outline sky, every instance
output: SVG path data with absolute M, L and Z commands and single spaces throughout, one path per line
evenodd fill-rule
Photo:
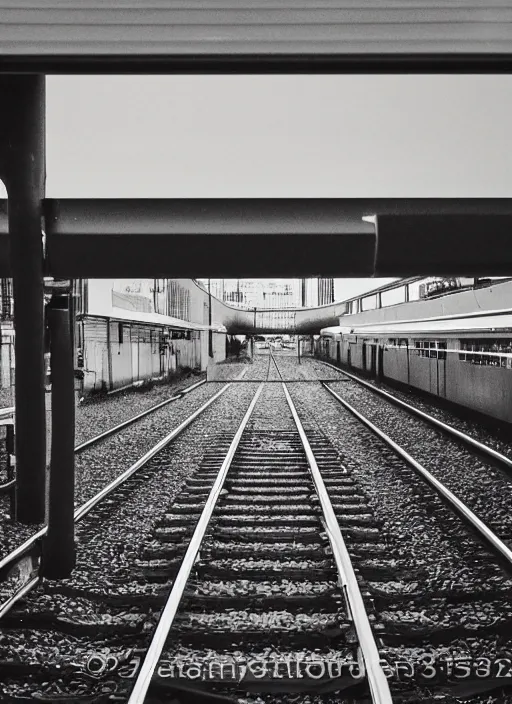
M 512 151 L 509 146 L 512 119 L 512 76 L 48 76 L 47 81 L 47 197 L 300 197 L 510 197 L 512 193 Z M 343 290 L 346 298 L 379 284 L 376 279 L 362 285 L 352 278 Z

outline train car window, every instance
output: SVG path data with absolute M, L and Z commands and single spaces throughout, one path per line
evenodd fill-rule
M 362 311 L 366 311 L 376 309 L 377 307 L 377 297 L 378 296 L 374 295 L 373 296 L 369 296 L 362 299 Z
M 460 347 L 459 360 L 465 362 L 481 366 L 491 366 L 512 369 L 512 339 L 503 338 L 501 339 L 492 339 L 468 339 L 460 340 Z
M 388 290 L 381 293 L 381 303 L 382 307 L 385 307 L 402 303 L 406 302 L 406 287 L 404 286 L 399 287 Z
M 416 353 L 417 354 L 422 357 L 442 360 L 446 360 L 446 351 L 447 347 L 445 341 L 435 340 L 415 340 L 414 342 Z M 407 344 L 407 339 L 403 341 Z

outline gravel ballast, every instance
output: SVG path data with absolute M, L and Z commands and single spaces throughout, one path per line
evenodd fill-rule
M 472 534 L 402 460 L 385 448 L 377 438 L 316 383 L 301 383 L 299 380 L 332 379 L 333 388 L 382 427 L 379 416 L 387 416 L 389 427 L 409 438 L 407 426 L 376 398 L 374 404 L 360 394 L 354 382 L 339 380 L 337 371 L 304 357 L 299 367 L 294 356 L 275 355 L 280 372 L 285 379 L 298 379 L 287 386 L 312 445 L 353 560 L 357 560 L 370 619 L 382 639 L 381 655 L 393 666 L 407 661 L 416 670 L 424 667 L 425 656 L 480 659 L 512 658 L 512 582 Z M 318 531 L 318 502 L 311 490 L 304 491 L 307 468 L 299 459 L 284 472 L 280 464 L 286 451 L 293 458 L 298 446 L 292 436 L 297 434 L 280 383 L 266 385 L 247 429 L 251 439 L 244 446 L 220 501 L 212 533 L 202 547 L 187 599 L 191 599 L 189 612 L 181 613 L 176 622 L 179 639 L 171 639 L 165 650 L 165 660 L 232 662 L 248 652 L 234 649 L 236 638 L 253 645 L 252 656 L 261 653 L 264 660 L 295 657 L 294 638 L 318 638 L 323 631 L 346 633 L 344 610 L 333 605 L 333 588 L 337 590 L 329 547 L 321 549 L 326 535 Z M 155 624 L 162 599 L 179 564 L 176 538 L 189 536 L 201 509 L 201 498 L 258 386 L 235 383 L 180 437 L 142 469 L 138 480 L 96 510 L 77 527 L 78 565 L 71 578 L 55 586 L 45 581 L 11 617 L 27 610 L 36 621 L 4 631 L 7 634 L 0 645 L 0 661 L 8 657 L 54 669 L 56 664 L 80 673 L 92 652 L 124 658 L 131 644 L 144 647 Z M 142 433 L 127 440 L 98 446 L 90 479 L 82 471 L 84 487 L 96 484 L 103 468 L 114 473 L 109 453 L 121 455 L 123 463 L 138 448 L 137 459 L 144 453 L 146 436 L 156 434 L 151 446 L 171 429 L 167 427 L 168 412 L 174 411 L 172 427 L 179 425 L 181 412 L 187 415 L 223 386 L 216 382 L 149 416 Z M 393 691 L 403 693 L 403 702 L 440 701 L 444 704 L 458 701 L 450 692 L 425 684 L 417 690 L 393 677 Z M 272 376 L 266 355 L 246 365 L 248 378 L 280 378 L 274 363 Z M 243 692 L 239 702 L 292 701 L 287 693 L 271 699 L 265 692 Z M 353 644 L 345 649 L 340 639 L 331 642 L 335 660 L 353 661 Z M 504 694 L 477 696 L 475 691 L 463 700 L 474 704 L 508 702 Z M 307 612 L 293 609 L 282 599 L 324 599 Z M 431 437 L 416 429 L 410 451 L 435 447 Z M 50 691 L 28 673 L 25 692 Z M 308 658 L 326 659 L 325 648 L 296 649 Z M 8 696 L 19 693 L 19 681 L 7 680 Z M 269 647 L 257 649 L 258 638 L 269 633 Z M 210 599 L 227 599 L 223 614 Z M 256 466 L 251 452 L 262 452 L 262 466 Z M 327 704 L 330 694 L 310 699 Z M 495 502 L 494 494 L 483 495 L 482 502 Z M 157 583 L 147 583 L 148 571 L 156 575 Z M 197 472 L 180 497 L 186 478 Z M 75 624 L 73 634 L 65 628 L 67 620 Z M 214 637 L 224 637 L 223 647 L 214 644 Z M 267 606 L 278 594 L 281 605 Z M 467 458 L 459 459 L 465 477 Z M 287 647 L 275 637 L 289 637 Z M 443 458 L 440 445 L 431 452 Z M 484 474 L 491 486 L 495 475 Z M 156 438 L 158 424 L 166 427 Z M 259 600 L 248 609 L 247 600 Z M 54 629 L 56 618 L 63 632 Z
M 101 442 L 75 456 L 75 507 L 80 506 L 132 465 L 160 440 L 177 427 L 193 412 L 198 409 L 218 392 L 225 384 L 221 383 L 203 384 L 181 398 L 159 409 Z M 4 555 L 30 537 L 38 526 L 29 526 L 12 523 L 8 520 L 8 503 L 6 497 L 1 497 L 0 554 Z M 95 414 L 98 423 L 92 435 L 96 435 L 98 430 L 103 407 L 102 403 L 96 402 L 88 407 L 88 416 Z M 115 401 L 107 399 L 108 409 L 117 404 L 119 409 L 115 417 L 116 422 L 122 422 L 124 399 L 118 396 Z M 103 430 L 109 427 L 114 417 L 110 409 L 108 413 L 109 424 L 103 426 Z M 153 395 L 151 403 L 146 399 L 149 407 L 160 401 Z M 129 417 L 138 411 L 131 406 Z M 172 395 L 168 390 L 165 399 Z
M 460 443 L 384 399 L 376 395 L 370 390 L 351 381 L 329 384 L 333 390 L 385 433 L 438 479 L 470 508 L 505 541 L 512 541 L 512 484 L 507 476 L 500 470 Z
M 121 500 L 113 501 L 106 510 L 94 511 L 81 522 L 77 529 L 77 565 L 71 578 L 60 582 L 58 589 L 86 593 L 91 588 L 109 594 L 148 594 L 146 587 L 134 581 L 133 571 L 142 543 L 151 543 L 151 531 L 157 517 L 165 513 L 181 489 L 186 478 L 198 469 L 205 452 L 224 435 L 233 436 L 255 392 L 252 385 L 248 388 L 230 388 L 201 417 L 170 445 L 150 461 L 150 465 L 141 471 L 147 478 Z M 82 667 L 91 653 L 109 650 L 109 640 L 82 639 L 57 633 L 50 636 L 47 631 L 6 631 L 0 647 L 0 661 L 9 656 L 27 663 L 65 664 L 72 661 Z M 87 605 L 76 596 L 67 598 L 60 597 L 56 607 L 60 617 L 76 618 Z M 47 610 L 46 582 L 27 597 L 24 609 L 31 612 Z M 110 614 L 120 622 L 136 624 L 139 617 L 136 609 L 133 614 L 119 613 Z M 154 617 L 147 614 L 141 625 L 143 635 L 154 623 Z M 86 618 L 94 615 L 97 609 L 87 608 Z M 123 648 L 117 647 L 115 653 L 120 654 Z

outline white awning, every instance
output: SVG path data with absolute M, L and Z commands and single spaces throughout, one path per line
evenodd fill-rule
M 226 332 L 226 328 L 221 324 L 212 324 L 211 328 L 209 325 L 195 323 L 156 313 L 148 313 L 136 311 L 132 311 L 115 308 L 110 316 L 92 314 L 95 317 L 109 318 L 112 320 L 125 321 L 140 324 L 165 326 L 173 329 L 205 331 L 210 329 L 216 332 Z

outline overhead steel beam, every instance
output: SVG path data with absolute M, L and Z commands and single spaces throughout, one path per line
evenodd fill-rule
M 428 75 L 435 74 L 512 74 L 512 53 L 409 53 L 397 54 L 376 52 L 371 54 L 311 54 L 301 53 L 289 54 L 189 55 L 91 55 L 69 54 L 37 55 L 0 55 L 0 73 L 30 73 L 88 75 L 224 75 L 228 74 L 249 75 L 284 75 L 369 74 L 373 75 L 406 74 Z
M 66 271 L 66 277 L 122 277 L 131 276 L 219 277 L 223 278 L 304 276 L 312 273 L 330 275 L 355 272 L 359 275 L 372 275 L 375 243 L 374 226 L 362 222 L 357 208 L 335 199 L 227 199 L 105 200 L 71 200 L 49 201 L 46 213 L 49 271 L 54 275 Z
M 44 205 L 47 245 L 46 274 L 60 278 L 182 277 L 186 278 L 293 277 L 323 276 L 336 277 L 393 276 L 450 274 L 508 275 L 512 270 L 512 253 L 508 233 L 512 233 L 512 199 L 171 199 L 165 200 L 95 199 L 46 199 Z M 9 276 L 8 238 L 0 235 L 0 276 Z M 5 204 L 0 204 L 0 232 L 8 232 L 5 217 Z M 375 225 L 362 219 L 377 213 L 377 236 Z
M 437 214 L 426 217 L 418 215 L 377 215 L 375 222 L 377 237 L 375 264 L 375 276 L 383 276 L 440 275 L 463 275 L 467 276 L 486 275 L 505 276 L 512 275 L 512 219 L 510 214 L 480 214 Z

